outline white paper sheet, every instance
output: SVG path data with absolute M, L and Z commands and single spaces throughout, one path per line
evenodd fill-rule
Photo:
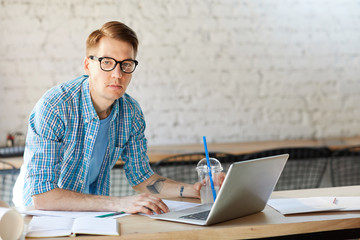
M 21 211 L 22 214 L 24 214 L 36 216 L 49 216 L 66 217 L 70 218 L 89 217 L 94 217 L 113 213 L 115 212 L 90 212 L 80 211 L 82 212 L 74 211 L 51 211 L 35 210 L 31 210 L 29 211 Z M 165 204 L 169 207 L 170 211 L 176 211 L 192 207 L 198 205 L 197 203 L 183 202 L 181 201 L 163 200 Z M 126 213 L 124 214 L 112 216 L 106 218 L 117 218 L 126 216 L 131 215 Z M 146 214 L 141 214 L 144 215 Z
M 112 212 L 93 212 L 79 211 L 81 212 L 75 211 L 53 211 L 35 210 L 31 210 L 29 211 L 21 211 L 22 214 L 37 216 L 48 216 L 67 217 L 71 218 L 88 217 L 94 217 L 102 215 L 114 213 Z
M 338 211 L 360 211 L 360 197 L 336 197 L 336 204 L 342 208 Z
M 167 200 L 163 200 L 165 204 L 169 207 L 170 212 L 182 210 L 188 208 L 194 207 L 200 204 L 196 203 L 194 203 L 179 201 Z
M 336 211 L 360 211 L 360 197 L 310 197 L 308 198 L 293 198 L 271 199 L 268 201 L 268 205 L 275 209 L 279 212 L 285 215 L 289 214 L 306 213 L 313 212 Z

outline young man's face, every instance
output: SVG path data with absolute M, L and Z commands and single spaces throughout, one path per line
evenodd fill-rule
M 90 94 L 95 107 L 99 107 L 102 108 L 111 105 L 115 100 L 120 98 L 125 92 L 132 78 L 132 74 L 122 72 L 120 68 L 120 64 L 117 64 L 115 68 L 111 71 L 103 71 L 100 67 L 100 62 L 96 59 L 92 60 L 87 57 L 84 61 L 84 66 L 85 72 L 89 77 Z M 103 37 L 100 41 L 98 47 L 91 55 L 98 58 L 103 57 L 110 57 L 120 61 L 127 59 L 134 59 L 135 55 L 134 50 L 131 44 L 126 42 L 117 40 L 107 37 Z

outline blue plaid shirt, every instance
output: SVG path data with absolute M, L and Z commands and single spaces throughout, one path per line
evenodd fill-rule
M 74 80 L 66 82 L 49 90 L 37 103 L 30 116 L 23 164 L 19 178 L 23 177 L 23 202 L 24 206 L 33 205 L 32 195 L 43 193 L 56 188 L 66 189 L 78 192 L 84 192 L 91 157 L 100 123 L 99 118 L 93 106 L 90 95 L 88 77 L 84 75 Z M 138 103 L 127 94 L 113 103 L 113 115 L 110 123 L 109 134 L 109 142 L 100 171 L 95 189 L 97 195 L 109 195 L 110 177 L 110 170 L 115 164 L 119 158 L 125 162 L 124 169 L 130 184 L 134 186 L 149 178 L 153 173 L 150 166 L 147 154 L 147 142 L 144 134 L 145 123 L 142 111 Z

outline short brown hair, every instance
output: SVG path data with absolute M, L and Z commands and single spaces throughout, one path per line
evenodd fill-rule
M 135 32 L 130 28 L 126 25 L 120 22 L 116 21 L 112 21 L 105 23 L 101 28 L 92 32 L 88 37 L 86 43 L 86 54 L 89 55 L 90 50 L 96 48 L 101 38 L 104 37 L 108 37 L 122 41 L 124 41 L 130 43 L 133 47 L 135 55 L 136 57 L 138 45 L 138 39 Z

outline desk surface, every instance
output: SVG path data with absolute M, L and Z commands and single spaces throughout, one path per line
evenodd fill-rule
M 317 213 L 299 214 L 285 217 L 270 207 L 267 206 L 262 212 L 245 217 L 233 220 L 210 226 L 200 226 L 156 220 L 149 218 L 145 216 L 135 215 L 118 218 L 121 228 L 121 237 L 101 236 L 80 236 L 77 238 L 96 239 L 196 239 L 221 239 L 258 238 L 320 232 L 332 231 L 336 230 L 360 228 L 360 212 L 337 212 Z M 360 186 L 353 186 L 349 187 L 345 187 L 314 189 L 284 191 L 274 192 L 271 198 L 296 197 L 331 196 L 360 196 Z

